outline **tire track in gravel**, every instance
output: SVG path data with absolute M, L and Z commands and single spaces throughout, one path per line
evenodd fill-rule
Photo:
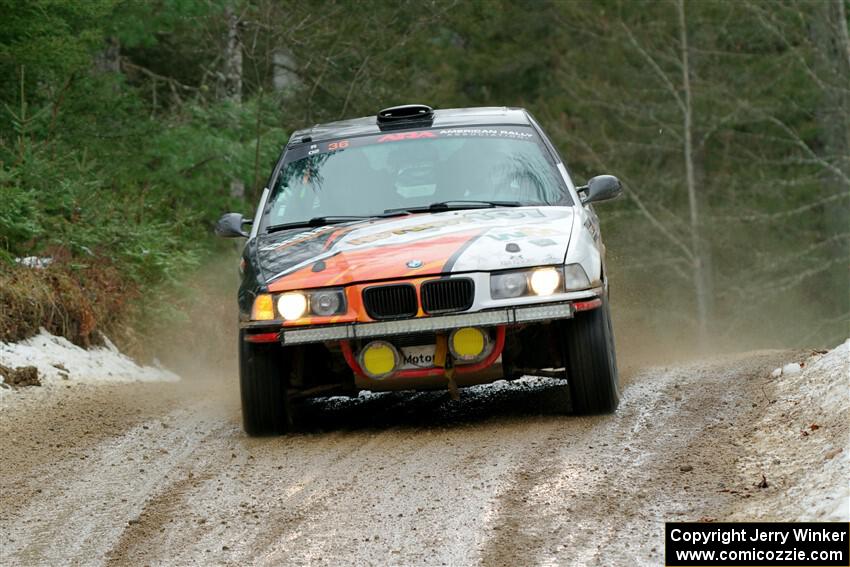
M 12 401 L 11 395 L 0 401 L 0 439 L 5 440 L 2 453 L 5 466 L 0 467 L 0 521 L 5 516 L 11 514 L 62 476 L 69 473 L 67 465 L 74 469 L 84 466 L 103 442 L 126 435 L 128 430 L 139 426 L 153 417 L 162 415 L 184 403 L 179 392 L 179 386 L 172 384 L 137 384 L 105 385 L 76 384 L 65 387 L 47 387 L 29 390 L 26 397 Z
M 216 435 L 221 425 L 210 421 L 206 410 L 190 405 L 152 420 L 142 421 L 88 450 L 86 460 L 68 459 L 52 464 L 39 464 L 29 470 L 24 481 L 45 488 L 37 489 L 33 497 L 21 500 L 3 516 L 8 538 L 4 544 L 3 555 L 12 558 L 15 564 L 28 565 L 52 564 L 57 562 L 56 553 L 61 553 L 61 562 L 74 565 L 87 565 L 106 554 L 131 522 L 135 522 L 144 501 L 170 483 L 169 477 L 207 436 Z
M 482 454 L 490 454 L 483 438 L 489 434 L 473 425 L 446 432 L 409 430 L 347 432 L 288 438 L 293 451 L 312 466 L 286 467 L 277 463 L 278 452 L 253 449 L 238 473 L 222 479 L 221 472 L 200 482 L 187 485 L 187 489 L 149 505 L 139 519 L 170 517 L 168 529 L 127 532 L 111 554 L 111 564 L 141 564 L 168 555 L 171 562 L 186 565 L 206 556 L 218 564 L 287 564 L 336 565 L 344 557 L 357 564 L 381 564 L 386 544 L 396 563 L 428 562 L 429 557 L 454 565 L 468 558 L 470 541 L 483 535 L 469 529 L 492 494 L 474 487 L 494 486 L 506 471 L 496 463 L 481 472 Z M 217 509 L 199 511 L 197 501 L 209 501 L 209 494 L 217 489 Z M 264 484 L 266 498 L 257 498 L 253 486 Z M 168 535 L 172 533 L 191 535 L 177 543 Z M 222 448 L 209 445 L 199 451 L 214 454 Z M 196 456 L 197 468 L 206 468 L 206 459 Z M 306 445 L 320 441 L 321 454 Z M 206 534 L 196 534 L 200 520 L 206 528 Z M 171 515 L 171 509 L 184 511 L 179 518 Z M 276 473 L 277 479 L 271 484 L 268 477 Z M 470 482 L 453 482 L 458 476 Z M 537 434 L 529 427 L 528 436 Z
M 758 405 L 766 403 L 760 391 L 760 379 L 783 358 L 772 352 L 764 355 L 726 358 L 709 364 L 694 364 L 668 371 L 651 370 L 635 377 L 632 385 L 625 390 L 620 411 L 610 418 L 586 418 L 573 421 L 568 429 L 570 438 L 519 471 L 511 488 L 500 495 L 499 515 L 489 528 L 493 534 L 483 555 L 482 565 L 494 566 L 525 564 L 550 565 L 656 565 L 663 562 L 663 521 L 717 519 L 738 498 L 726 490 L 752 491 L 752 486 L 741 486 L 734 465 L 746 452 L 735 440 L 759 414 Z
M 446 393 L 398 394 L 318 401 L 304 409 L 316 425 L 311 430 L 276 438 L 251 439 L 241 433 L 235 389 L 230 381 L 220 384 L 186 381 L 187 397 L 165 388 L 161 410 L 149 386 L 129 385 L 116 403 L 112 386 L 76 400 L 71 389 L 62 403 L 68 424 L 49 434 L 49 442 L 14 451 L 14 464 L 2 473 L 2 501 L 15 503 L 1 512 L 5 534 L 0 554 L 9 565 L 360 565 L 659 564 L 663 520 L 721 516 L 731 494 L 719 492 L 721 485 L 746 491 L 732 464 L 744 450 L 739 437 L 763 396 L 751 383 L 751 377 L 768 371 L 789 354 L 771 353 L 644 371 L 626 383 L 621 409 L 616 415 L 584 418 L 559 415 L 564 387 L 546 379 L 465 389 L 461 402 L 452 402 Z M 75 402 L 88 409 L 99 403 L 108 422 L 100 431 L 83 410 L 80 423 L 73 419 Z M 26 404 L 11 413 L 37 425 Z M 92 436 L 77 435 L 87 427 L 98 432 Z M 0 436 L 0 449 L 5 451 L 10 439 Z M 691 472 L 678 471 L 683 463 L 695 467 Z

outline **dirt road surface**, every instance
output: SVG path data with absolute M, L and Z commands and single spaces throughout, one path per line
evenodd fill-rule
M 741 467 L 753 461 L 752 426 L 774 401 L 769 372 L 797 353 L 775 351 L 733 356 L 697 363 L 624 372 L 622 404 L 616 415 L 593 417 L 559 415 L 564 385 L 540 379 L 467 389 L 458 403 L 443 393 L 370 395 L 352 400 L 329 399 L 312 405 L 312 429 L 278 438 L 250 439 L 240 430 L 237 386 L 232 379 L 189 379 L 177 384 L 70 385 L 35 389 L 2 408 L 0 427 L 0 552 L 6 565 L 663 565 L 663 521 L 728 518 L 748 498 L 782 488 L 769 460 Z M 757 488 L 762 472 L 771 481 L 768 488 Z

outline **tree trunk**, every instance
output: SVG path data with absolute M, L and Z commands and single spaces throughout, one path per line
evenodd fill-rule
M 113 36 L 109 36 L 105 38 L 105 44 L 104 49 L 97 54 L 94 59 L 94 63 L 96 71 L 102 73 L 116 73 L 120 72 L 120 44 L 118 38 Z
M 817 151 L 824 160 L 833 164 L 838 171 L 824 171 L 822 181 L 828 189 L 825 193 L 832 195 L 850 192 L 850 185 L 847 181 L 850 176 L 850 40 L 847 27 L 847 16 L 844 0 L 834 0 L 830 2 L 817 3 L 814 7 L 815 12 L 809 32 L 814 48 L 814 62 L 816 73 L 823 78 L 824 87 L 817 112 L 819 145 Z M 846 233 L 850 209 L 847 199 L 841 199 L 824 211 L 825 223 L 824 239 Z M 849 257 L 850 247 L 846 239 L 836 239 L 830 247 L 832 257 Z M 835 282 L 835 289 L 848 289 L 849 283 L 846 269 L 834 274 L 840 280 Z M 838 312 L 847 313 L 850 309 L 850 299 L 846 293 L 839 298 Z
M 846 65 L 845 69 L 850 69 L 850 34 L 847 11 L 845 4 L 846 0 L 834 0 L 835 8 L 837 15 L 837 21 L 839 41 L 843 49 L 843 54 L 845 58 Z
M 701 234 L 700 202 L 695 172 L 693 108 L 689 49 L 684 0 L 677 0 L 680 34 L 680 54 L 682 73 L 682 88 L 684 93 L 683 124 L 683 151 L 686 173 L 686 183 L 689 207 L 689 222 L 691 245 L 693 256 L 692 266 L 697 316 L 697 337 L 700 348 L 705 347 L 708 333 L 708 321 L 709 291 L 707 266 Z
M 292 54 L 286 49 L 278 47 L 273 50 L 273 74 L 272 81 L 274 90 L 278 92 L 284 91 L 298 84 L 298 78 L 292 70 L 295 66 Z
M 242 47 L 239 34 L 239 18 L 232 4 L 228 4 L 225 11 L 227 22 L 227 33 L 223 58 L 223 68 L 222 77 L 224 98 L 240 104 L 242 100 Z M 245 184 L 243 179 L 233 178 L 230 183 L 230 196 L 241 199 L 245 197 Z
M 223 66 L 222 77 L 224 97 L 235 102 L 242 102 L 242 47 L 239 32 L 239 18 L 233 6 L 229 4 L 225 11 L 227 22 L 227 34 L 223 59 Z

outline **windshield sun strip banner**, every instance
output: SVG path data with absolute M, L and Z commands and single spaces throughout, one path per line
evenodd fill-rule
M 514 125 L 510 126 L 493 126 L 437 128 L 354 136 L 329 140 L 303 143 L 290 148 L 286 151 L 285 164 L 308 157 L 342 151 L 350 148 L 391 143 L 400 143 L 413 140 L 470 138 L 498 138 L 516 140 L 536 143 L 545 148 L 536 132 L 529 126 Z M 546 156 L 550 157 L 548 152 L 544 152 Z

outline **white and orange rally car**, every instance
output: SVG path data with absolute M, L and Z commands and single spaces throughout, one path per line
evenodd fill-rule
M 461 387 L 532 374 L 566 378 L 571 408 L 576 413 L 611 413 L 618 405 L 617 365 L 608 305 L 604 247 L 591 203 L 616 197 L 622 189 L 617 178 L 603 174 L 576 188 L 560 155 L 527 110 L 515 108 L 482 108 L 435 110 L 421 104 L 388 108 L 374 116 L 319 125 L 293 133 L 270 177 L 252 221 L 235 212 L 224 215 L 215 229 L 221 236 L 246 237 L 239 294 L 240 322 L 239 343 L 242 404 L 245 430 L 252 435 L 282 433 L 294 424 L 296 401 L 309 397 L 385 390 L 448 389 L 456 396 Z

